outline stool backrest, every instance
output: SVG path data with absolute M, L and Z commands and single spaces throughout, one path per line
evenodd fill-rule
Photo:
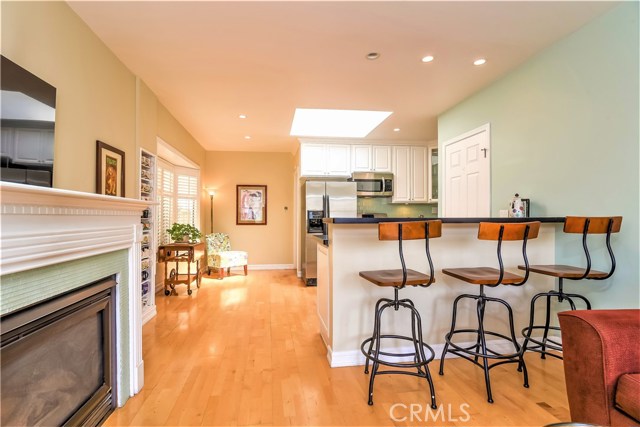
M 488 286 L 497 286 L 502 283 L 504 275 L 504 268 L 501 249 L 503 240 L 512 241 L 522 241 L 522 253 L 525 266 L 525 275 L 522 281 L 517 283 L 513 283 L 514 286 L 521 286 L 527 281 L 530 272 L 528 258 L 526 252 L 527 241 L 538 237 L 540 225 L 540 221 L 531 221 L 533 222 L 515 223 L 501 223 L 479 222 L 478 239 L 483 240 L 492 240 L 497 241 L 497 254 L 499 266 L 499 277 L 496 283 Z
M 565 218 L 564 229 L 564 233 L 577 233 L 582 234 L 586 232 L 588 234 L 599 234 L 616 233 L 620 231 L 622 219 L 622 216 L 606 217 L 580 217 L 568 216 Z M 611 225 L 611 231 L 608 230 Z
M 426 287 L 430 286 L 435 280 L 435 274 L 429 247 L 429 239 L 441 237 L 442 224 L 442 220 L 429 220 L 427 221 L 401 222 L 382 222 L 378 224 L 379 232 L 379 240 L 398 240 L 399 244 L 399 253 L 403 274 L 403 280 L 400 288 L 406 286 L 407 272 L 403 251 L 403 240 L 416 240 L 425 239 L 425 251 L 429 266 L 430 273 L 428 282 L 418 286 Z
M 528 228 L 527 240 L 537 238 L 541 222 L 509 223 L 496 223 L 482 222 L 479 224 L 478 235 L 478 239 L 483 240 L 504 240 L 511 241 L 524 240 Z M 502 229 L 502 238 L 500 235 Z
M 438 220 L 433 220 L 429 221 L 401 222 L 383 222 L 379 223 L 379 240 L 400 240 L 400 233 L 402 236 L 402 240 L 411 240 L 426 239 L 425 231 L 428 223 L 429 238 L 434 238 L 441 237 L 442 221 Z
M 604 280 L 609 278 L 614 272 L 616 267 L 616 263 L 610 241 L 611 233 L 619 233 L 621 226 L 622 216 L 603 217 L 578 217 L 568 216 L 565 218 L 564 233 L 581 233 L 583 236 L 582 241 L 587 263 L 585 271 L 581 277 L 571 278 L 573 280 L 581 280 L 585 278 L 589 275 L 591 268 L 591 259 L 587 243 L 587 234 L 606 234 L 606 245 L 610 258 L 611 268 L 608 274 L 602 277 L 590 277 L 591 280 Z

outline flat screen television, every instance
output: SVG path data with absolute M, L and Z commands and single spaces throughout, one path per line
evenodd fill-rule
M 1 127 L 0 146 L 0 180 L 39 186 L 52 187 L 53 181 L 55 113 L 56 99 L 56 88 L 13 62 L 1 54 L 0 72 L 1 105 L 0 114 Z

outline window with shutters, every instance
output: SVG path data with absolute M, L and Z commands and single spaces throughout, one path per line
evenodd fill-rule
M 185 168 L 173 165 L 162 159 L 158 159 L 158 200 L 159 206 L 158 211 L 158 244 L 170 244 L 170 238 L 166 230 L 174 223 L 183 223 L 192 225 L 199 228 L 199 179 L 200 171 L 196 169 Z

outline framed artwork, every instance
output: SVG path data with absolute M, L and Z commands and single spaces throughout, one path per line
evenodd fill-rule
M 125 197 L 125 152 L 98 140 L 96 150 L 96 192 L 99 194 L 121 197 Z
M 236 225 L 267 225 L 267 185 L 237 185 L 236 198 Z

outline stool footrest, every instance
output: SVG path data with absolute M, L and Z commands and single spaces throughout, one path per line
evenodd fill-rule
M 446 335 L 445 338 L 446 343 L 456 350 L 467 354 L 471 356 L 484 357 L 491 359 L 511 359 L 521 357 L 522 350 L 520 349 L 516 352 L 507 354 L 499 353 L 487 347 L 486 351 L 492 354 L 485 354 L 475 351 L 471 351 L 472 348 L 480 348 L 479 343 L 466 348 L 452 342 L 453 335 L 460 333 L 478 333 L 478 331 L 473 329 L 458 329 Z M 484 334 L 499 337 L 512 343 L 512 339 L 506 335 L 490 331 L 484 331 Z M 449 350 L 448 352 L 453 352 L 453 350 Z
M 407 362 L 394 362 L 386 360 L 380 358 L 380 356 L 399 357 L 414 357 L 414 361 L 417 356 L 415 352 L 403 353 L 396 353 L 379 351 L 378 354 L 374 354 L 376 351 L 372 349 L 371 353 L 364 348 L 374 341 L 375 337 L 371 337 L 364 340 L 361 346 L 361 350 L 364 356 L 371 361 L 387 366 L 401 368 L 418 368 L 426 366 L 429 363 L 435 358 L 435 352 L 429 345 L 423 342 L 415 343 L 415 341 L 410 337 L 395 335 L 380 335 L 380 343 L 384 339 L 393 339 L 409 341 L 422 346 L 428 353 L 425 355 L 426 359 L 421 361 Z

